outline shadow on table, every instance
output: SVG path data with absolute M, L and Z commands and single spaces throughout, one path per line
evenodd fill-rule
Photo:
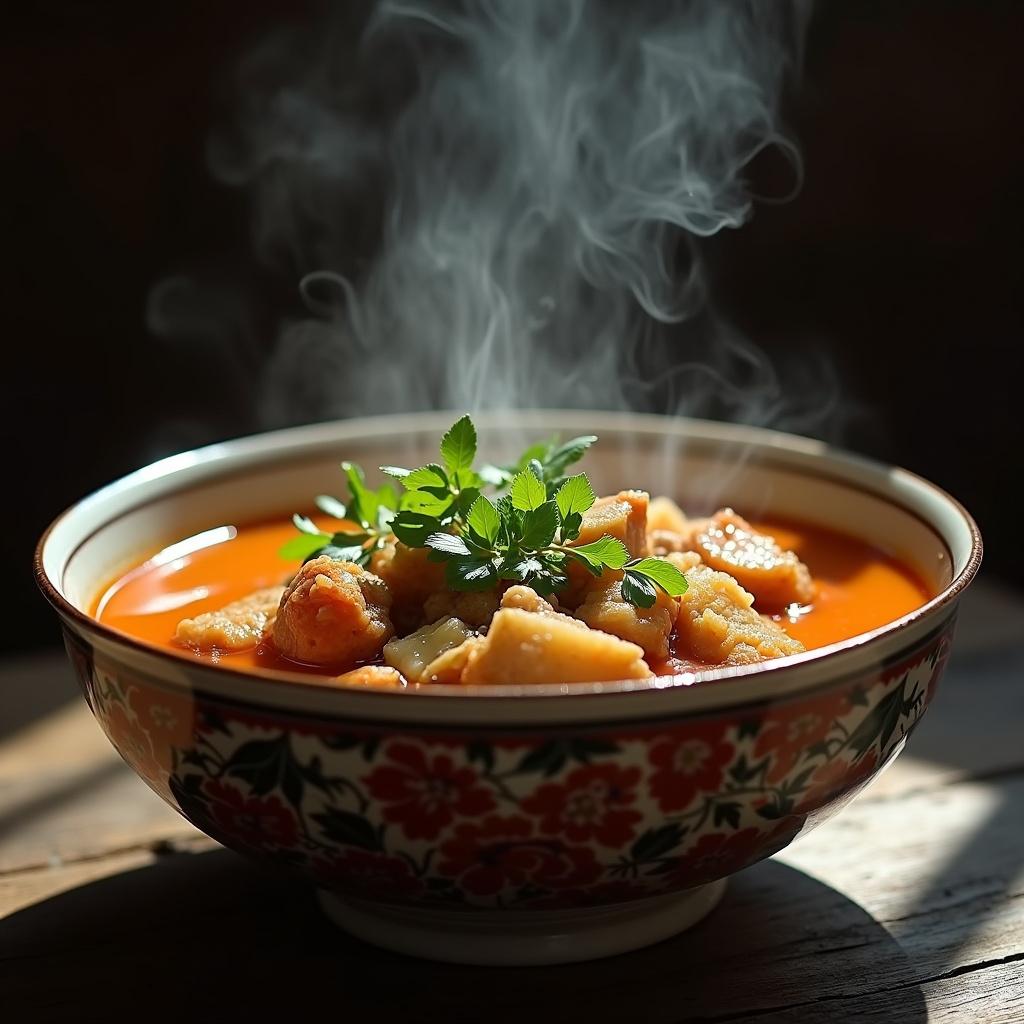
M 850 899 L 791 867 L 768 860 L 735 877 L 719 909 L 691 931 L 645 950 L 605 960 L 547 968 L 471 968 L 421 961 L 376 950 L 340 932 L 320 915 L 309 886 L 255 867 L 226 851 L 169 855 L 150 866 L 116 875 L 52 897 L 0 921 L 0 984 L 8 1010 L 31 1011 L 33 1020 L 171 1018 L 228 1014 L 231 1019 L 264 1019 L 268 1013 L 324 1006 L 351 1021 L 357 1013 L 369 1020 L 517 1021 L 672 1022 L 695 1020 L 821 1021 L 849 1012 L 848 998 L 886 986 L 879 1008 L 902 1024 L 926 1022 L 927 1014 L 912 964 L 888 932 Z M 858 1016 L 873 1009 L 857 999 Z

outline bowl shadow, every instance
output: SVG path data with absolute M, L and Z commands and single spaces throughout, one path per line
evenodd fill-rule
M 880 1012 L 905 1024 L 927 1022 L 927 1010 L 911 961 L 886 929 L 846 896 L 794 868 L 769 860 L 735 876 L 719 908 L 691 931 L 641 951 L 599 961 L 543 968 L 480 968 L 421 961 L 375 949 L 338 931 L 317 909 L 312 889 L 304 881 L 280 876 L 223 850 L 161 856 L 151 865 L 94 881 L 37 903 L 0 921 L 0 989 L 14 1018 L 38 1020 L 189 1019 L 264 1019 L 271 1013 L 326 1007 L 348 1019 L 476 1021 L 640 1021 L 656 1024 L 685 1021 L 813 1021 Z

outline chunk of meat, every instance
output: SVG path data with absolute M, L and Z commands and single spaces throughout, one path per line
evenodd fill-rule
M 554 605 L 531 588 L 521 584 L 517 584 L 508 588 L 502 596 L 500 604 L 502 608 L 516 608 L 536 614 L 555 614 L 555 609 Z
M 605 572 L 599 581 L 600 585 L 589 590 L 584 600 L 575 613 L 578 618 L 594 629 L 598 629 L 639 645 L 647 656 L 663 659 L 669 655 L 669 640 L 678 612 L 678 600 L 658 589 L 655 603 L 649 608 L 639 608 L 626 601 L 621 595 L 621 574 Z
M 674 500 L 665 496 L 657 496 L 650 501 L 648 509 L 646 527 L 648 531 L 664 530 L 679 533 L 686 533 L 688 520 L 684 512 Z
M 371 558 L 370 569 L 386 583 L 392 595 L 391 616 L 400 633 L 407 633 L 425 623 L 424 603 L 431 595 L 446 590 L 444 565 L 428 560 L 428 549 L 411 548 L 395 540 L 375 551 Z
M 250 649 L 260 641 L 276 615 L 284 588 L 278 586 L 259 590 L 216 611 L 204 613 L 194 618 L 183 619 L 177 626 L 175 638 L 179 643 L 198 651 L 217 651 L 228 653 Z
M 646 521 L 649 497 L 645 491 L 622 491 L 616 495 L 599 498 L 584 515 L 580 535 L 570 546 L 581 546 L 598 540 L 607 535 L 622 541 L 633 559 L 647 555 Z M 577 562 L 570 559 L 566 566 L 569 584 L 560 594 L 560 600 L 570 609 L 577 607 L 593 587 L 598 584 L 598 578 Z
M 754 596 L 744 590 L 732 576 L 697 563 L 686 569 L 688 589 L 681 598 L 676 626 L 676 649 L 677 655 L 710 665 L 742 665 L 804 651 L 803 645 L 791 637 L 776 623 L 758 613 L 753 607 Z M 677 564 L 688 556 L 676 556 L 671 559 Z
M 385 663 L 399 671 L 411 682 L 424 682 L 425 669 L 443 653 L 464 643 L 473 634 L 466 623 L 455 617 L 444 617 L 403 638 L 393 638 L 382 648 Z
M 499 606 L 499 596 L 496 590 L 473 592 L 442 590 L 429 595 L 423 605 L 423 614 L 429 623 L 436 623 L 439 619 L 454 617 L 475 628 L 482 627 L 488 623 Z
M 756 532 L 748 522 L 728 507 L 719 511 L 696 532 L 692 547 L 707 565 L 732 575 L 741 586 L 752 593 L 761 607 L 781 608 L 794 603 L 807 603 L 813 599 L 814 589 L 809 570 L 792 551 L 783 550 L 773 537 Z
M 337 561 L 323 555 L 303 565 L 285 591 L 272 631 L 274 643 L 284 656 L 309 664 L 330 665 L 352 664 L 373 659 L 379 655 L 384 644 L 394 633 L 389 613 L 391 596 L 387 586 L 380 578 L 353 563 Z
M 643 557 L 647 552 L 646 530 L 649 496 L 645 491 L 621 491 L 616 495 L 599 498 L 584 515 L 579 538 L 572 542 L 572 546 L 581 546 L 597 540 L 606 535 L 617 538 L 625 544 L 632 558 Z
M 460 680 L 466 684 L 526 684 L 601 681 L 650 677 L 652 672 L 643 659 L 643 649 L 606 633 L 591 629 L 575 619 L 555 612 L 539 614 L 514 607 L 500 609 L 495 615 L 486 637 L 478 641 L 470 640 Z
M 365 665 L 342 674 L 334 678 L 333 682 L 339 684 L 385 689 L 399 689 L 404 687 L 408 684 L 399 671 L 391 667 L 376 665 Z

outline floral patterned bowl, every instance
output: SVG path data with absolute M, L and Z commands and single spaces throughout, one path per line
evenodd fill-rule
M 780 517 L 804 518 L 880 544 L 916 569 L 938 596 L 897 622 L 826 648 L 754 666 L 638 682 L 511 687 L 434 687 L 420 692 L 379 692 L 325 685 L 288 673 L 246 674 L 142 643 L 97 623 L 87 612 L 100 587 L 116 572 L 162 544 L 223 524 L 287 514 L 320 490 L 342 456 L 370 465 L 424 460 L 448 417 L 423 415 L 343 422 L 244 439 L 163 460 L 94 494 L 57 519 L 39 544 L 38 583 L 60 616 L 68 649 L 91 709 L 123 759 L 169 804 L 223 845 L 313 879 L 326 912 L 350 932 L 397 951 L 462 962 L 518 964 L 580 960 L 640 947 L 684 929 L 713 908 L 729 875 L 773 853 L 841 807 L 897 754 L 930 702 L 948 654 L 958 599 L 980 565 L 981 541 L 973 521 L 953 499 L 914 475 L 829 450 L 817 442 L 766 431 L 687 420 L 600 413 L 522 413 L 480 417 L 484 450 L 497 455 L 532 436 L 591 431 L 601 436 L 587 467 L 599 491 L 628 483 Z

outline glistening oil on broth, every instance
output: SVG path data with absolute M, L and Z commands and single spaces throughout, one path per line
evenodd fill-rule
M 295 533 L 290 522 L 274 521 L 206 533 L 204 546 L 176 545 L 157 554 L 107 587 L 94 605 L 93 614 L 106 625 L 158 647 L 173 648 L 176 625 L 182 618 L 219 608 L 259 589 L 282 584 L 297 565 L 284 562 L 276 553 Z M 778 617 L 786 632 L 812 650 L 882 626 L 923 605 L 932 595 L 922 582 L 905 566 L 870 544 L 820 527 L 780 521 L 758 521 L 757 530 L 773 535 L 783 548 L 792 549 L 810 569 L 815 582 L 815 598 L 808 611 L 796 616 Z M 322 667 L 303 666 L 279 657 L 271 648 L 262 646 L 218 658 L 239 669 L 275 669 L 307 671 L 321 675 L 333 674 Z M 660 672 L 679 667 L 671 662 L 651 667 Z

